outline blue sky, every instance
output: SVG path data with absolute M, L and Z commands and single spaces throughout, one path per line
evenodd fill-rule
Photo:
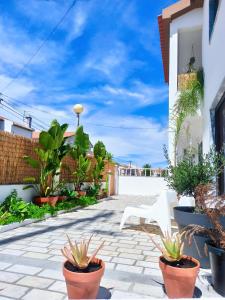
M 164 82 L 159 41 L 157 18 L 163 8 L 175 2 L 167 0 L 158 1 L 152 0 L 79 0 L 64 21 L 32 61 L 7 89 L 5 88 L 36 50 L 52 29 L 72 2 L 71 0 L 10 0 L 0 2 L 0 92 L 20 101 L 6 98 L 17 111 L 23 113 L 24 110 L 40 120 L 39 124 L 45 127 L 52 119 L 56 118 L 61 122 L 66 122 L 70 124 L 70 130 L 74 129 L 75 117 L 72 111 L 72 106 L 77 103 L 82 103 L 86 109 L 82 116 L 82 123 L 89 134 L 93 143 L 100 139 L 106 144 L 108 150 L 121 162 L 131 161 L 140 166 L 147 162 L 155 166 L 160 166 L 164 164 L 162 145 L 167 142 L 168 88 Z M 18 121 L 15 115 L 10 115 L 0 108 L 0 115 L 7 116 Z M 116 127 L 126 127 L 127 129 Z

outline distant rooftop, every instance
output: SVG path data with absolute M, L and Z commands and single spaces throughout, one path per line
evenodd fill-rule
M 2 121 L 7 120 L 12 122 L 14 126 L 15 126 L 26 129 L 27 130 L 34 131 L 34 129 L 29 127 L 29 126 L 24 123 L 20 123 L 14 122 L 14 121 L 2 116 L 0 116 L 0 121 Z
M 32 134 L 32 139 L 38 140 L 39 139 L 40 131 L 34 131 Z M 64 137 L 70 137 L 75 136 L 75 133 L 73 132 L 65 132 L 64 135 Z

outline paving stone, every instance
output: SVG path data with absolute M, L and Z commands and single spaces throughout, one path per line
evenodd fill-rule
M 0 295 L 10 297 L 6 299 L 20 299 L 28 290 L 28 288 L 10 284 L 6 284 L 1 282 L 0 285 Z M 0 299 L 4 299 L 4 298 L 0 296 Z
M 65 293 L 67 293 L 66 287 L 66 283 L 62 281 L 57 281 L 53 283 L 48 289 L 54 291 Z
M 65 296 L 63 294 L 56 292 L 43 290 L 37 289 L 33 289 L 27 293 L 22 299 L 25 300 L 41 300 L 39 299 L 48 300 L 46 299 L 55 300 L 62 300 Z
M 97 255 L 98 258 L 103 260 L 104 262 L 108 262 L 113 258 L 111 256 L 99 255 Z
M 142 254 L 142 250 L 136 249 L 130 249 L 129 247 L 127 248 L 123 248 L 121 247 L 120 249 L 120 247 L 116 250 L 123 253 L 125 253 L 138 254 Z
M 28 252 L 22 255 L 25 257 L 27 257 L 39 259 L 47 259 L 52 255 L 42 253 L 32 252 Z
M 111 243 L 111 246 L 114 246 L 118 248 L 118 246 L 121 248 L 126 248 L 130 249 L 134 248 L 135 245 L 131 245 L 126 243 Z
M 143 267 L 150 268 L 159 269 L 159 264 L 154 262 L 144 261 L 139 261 L 139 259 L 136 263 L 137 266 L 141 266 Z
M 118 248 L 118 244 L 117 246 L 106 246 L 104 245 L 103 249 L 107 251 L 114 251 Z
M 4 262 L 0 262 L 0 270 L 3 270 L 10 266 L 12 264 Z
M 154 286 L 149 284 L 145 284 L 135 283 L 133 289 L 134 292 L 137 293 L 147 295 L 158 298 L 163 298 L 165 295 L 163 291 L 162 287 L 158 286 Z
M 142 260 L 144 259 L 144 255 L 137 254 L 125 253 L 120 253 L 119 256 L 120 257 L 133 259 L 138 260 Z
M 113 270 L 114 269 L 116 264 L 114 263 L 109 262 L 105 262 L 105 268 L 108 269 Z
M 25 253 L 25 252 L 20 250 L 14 249 L 7 249 L 9 248 L 2 250 L 1 253 L 4 254 L 10 255 L 19 256 Z
M 146 261 L 158 263 L 159 261 L 159 256 L 147 256 L 145 259 Z
M 160 276 L 161 278 L 162 274 L 161 271 L 158 269 L 148 268 L 144 268 L 144 274 L 147 275 L 156 276 Z
M 25 265 L 16 264 L 7 269 L 7 271 L 11 271 L 12 272 L 25 274 L 30 275 L 34 275 L 41 271 L 42 269 L 38 267 L 29 266 Z
M 48 260 L 60 262 L 64 262 L 65 260 L 65 258 L 61 255 L 55 255 L 51 257 L 48 259 Z
M 48 252 L 48 249 L 46 248 L 36 247 L 32 246 L 28 246 L 26 249 L 26 251 L 31 252 L 46 253 Z
M 36 247 L 46 248 L 51 244 L 43 241 L 39 242 L 41 241 L 34 241 L 30 243 L 29 246 Z
M 26 246 L 23 244 L 24 245 L 20 244 L 8 244 L 5 248 L 7 249 L 20 250 L 25 248 Z
M 140 298 L 140 295 L 135 293 L 128 293 L 120 291 L 115 291 L 112 295 L 111 299 L 149 299 L 149 297 L 144 295 L 143 294 Z
M 55 280 L 45 278 L 41 278 L 36 276 L 25 276 L 17 282 L 17 284 L 27 286 L 34 288 L 39 288 L 44 289 L 51 285 L 54 281 Z
M 135 260 L 133 259 L 124 258 L 118 257 L 116 257 L 112 259 L 112 262 L 117 263 L 129 265 L 133 265 L 135 262 Z
M 136 245 L 139 243 L 133 239 L 131 240 L 130 240 L 123 238 L 124 239 L 120 239 L 119 242 L 119 243 L 124 244 L 124 243 L 128 245 Z
M 12 283 L 18 280 L 22 277 L 24 276 L 19 274 L 4 271 L 0 271 L 0 281 L 11 283 Z
M 46 269 L 44 270 L 40 273 L 39 272 L 38 276 L 50 278 L 58 280 L 64 280 L 64 276 L 63 276 L 61 268 L 58 272 L 57 270 Z
M 121 271 L 132 273 L 138 274 L 142 273 L 143 269 L 142 267 L 136 266 L 130 266 L 122 264 L 118 264 L 116 267 L 116 270 Z
M 101 286 L 105 287 L 106 288 L 111 290 L 112 289 L 116 289 L 124 291 L 128 291 L 132 284 L 131 282 L 120 281 L 118 280 L 110 279 L 102 277 L 104 278 L 101 281 Z

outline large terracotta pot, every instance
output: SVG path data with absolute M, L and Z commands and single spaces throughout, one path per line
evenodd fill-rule
M 36 205 L 40 206 L 44 204 L 49 203 L 49 198 L 47 197 L 43 197 L 38 196 L 34 197 L 33 201 Z
M 63 201 L 67 200 L 67 196 L 58 196 L 58 201 Z
M 162 272 L 163 277 L 166 291 L 168 298 L 174 299 L 175 298 L 192 298 L 194 293 L 196 278 L 198 274 L 200 266 L 200 263 L 195 259 L 191 257 L 185 256 L 182 257 L 195 263 L 196 265 L 195 267 L 191 268 L 179 268 L 171 266 L 167 264 L 162 261 L 162 256 L 161 256 L 159 261 L 159 265 Z
M 105 265 L 103 261 L 96 258 L 92 261 L 98 263 L 102 266 L 99 270 L 93 272 L 87 273 L 78 273 L 69 271 L 65 266 L 66 262 L 64 263 L 63 268 L 63 274 L 65 278 L 67 288 L 68 298 L 69 299 L 96 299 L 98 292 L 100 284 L 101 279 L 104 273 L 105 267 Z
M 58 196 L 50 196 L 48 197 L 49 201 L 49 204 L 54 207 L 55 207 L 56 204 L 58 200 Z

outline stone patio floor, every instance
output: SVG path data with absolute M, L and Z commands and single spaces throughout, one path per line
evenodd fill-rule
M 162 276 L 158 266 L 158 260 L 159 252 L 150 241 L 146 233 L 140 231 L 136 217 L 131 219 L 123 231 L 119 232 L 119 224 L 124 208 L 129 205 L 150 204 L 154 199 L 149 197 L 127 196 L 119 196 L 104 201 L 92 206 L 52 218 L 45 221 L 34 223 L 27 226 L 15 229 L 1 234 L 0 245 L 0 300 L 6 299 L 43 300 L 47 299 L 56 300 L 67 299 L 65 283 L 62 273 L 62 266 L 63 258 L 60 251 L 66 241 L 66 233 L 73 239 L 79 239 L 89 237 L 91 233 L 95 232 L 92 243 L 93 248 L 98 246 L 101 241 L 105 240 L 105 245 L 98 256 L 106 261 L 106 269 L 99 293 L 98 298 L 111 299 L 137 299 L 166 298 L 163 288 Z M 209 297 L 214 298 L 219 297 L 210 286 L 210 272 L 201 270 L 195 289 L 195 297 Z M 159 229 L 155 226 L 149 226 L 154 233 L 159 233 Z

